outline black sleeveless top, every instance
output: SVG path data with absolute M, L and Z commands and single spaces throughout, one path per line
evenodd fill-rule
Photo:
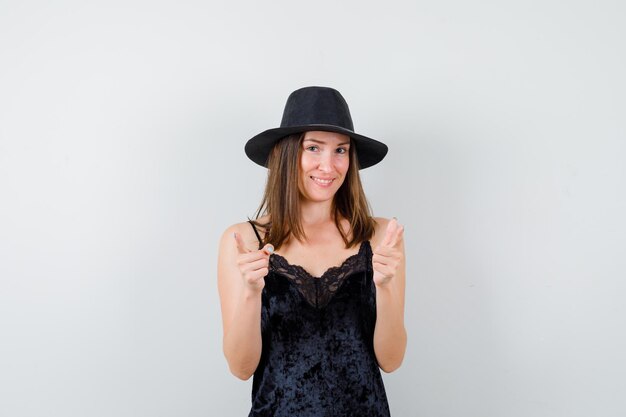
M 349 257 L 339 267 L 331 267 L 320 277 L 313 277 L 302 266 L 289 264 L 286 259 L 277 254 L 270 255 L 269 270 L 262 293 L 261 327 L 262 335 L 262 352 L 259 364 L 253 376 L 252 405 L 249 416 L 302 417 L 315 417 L 390 416 L 387 398 L 380 370 L 373 350 L 373 336 L 376 318 L 376 297 L 371 260 L 372 253 L 369 241 L 363 241 L 358 253 Z M 259 241 L 259 250 L 264 246 L 255 225 L 250 221 Z

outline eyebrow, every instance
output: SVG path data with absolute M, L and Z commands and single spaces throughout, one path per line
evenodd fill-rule
M 321 144 L 326 144 L 326 142 L 315 139 L 307 138 L 306 140 L 305 138 L 303 142 L 309 141 Z M 350 141 L 346 141 L 348 142 L 343 142 L 338 144 L 338 146 L 348 144 L 350 144 Z

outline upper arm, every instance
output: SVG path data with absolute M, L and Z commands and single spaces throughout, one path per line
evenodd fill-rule
M 234 236 L 234 231 L 241 235 L 241 224 L 236 224 L 227 228 L 223 233 L 219 243 L 217 277 L 222 317 L 223 335 L 226 335 L 235 310 L 239 295 L 243 287 L 243 283 L 237 263 L 238 250 Z

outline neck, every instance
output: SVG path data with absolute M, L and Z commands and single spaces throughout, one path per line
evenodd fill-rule
M 332 211 L 332 200 L 321 202 L 314 202 L 301 200 L 301 219 L 303 226 L 313 226 L 331 223 L 334 223 L 334 214 Z

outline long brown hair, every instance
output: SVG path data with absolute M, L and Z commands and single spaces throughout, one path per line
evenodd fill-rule
M 255 225 L 265 228 L 267 232 L 263 240 L 263 245 L 271 243 L 277 251 L 284 242 L 289 240 L 290 235 L 301 241 L 306 240 L 305 234 L 302 227 L 300 215 L 300 191 L 299 182 L 301 175 L 300 161 L 305 131 L 287 136 L 279 140 L 273 147 L 268 159 L 268 174 L 264 194 L 253 221 Z M 374 232 L 375 222 L 371 214 L 371 208 L 363 190 L 359 174 L 359 168 L 355 141 L 351 139 L 351 144 L 349 148 L 349 167 L 344 181 L 333 198 L 332 209 L 334 213 L 335 224 L 346 244 L 346 249 L 362 241 L 371 239 Z M 349 221 L 352 234 L 351 241 L 344 233 L 339 223 L 341 216 Z M 269 221 L 264 224 L 257 221 L 259 216 L 269 215 Z

